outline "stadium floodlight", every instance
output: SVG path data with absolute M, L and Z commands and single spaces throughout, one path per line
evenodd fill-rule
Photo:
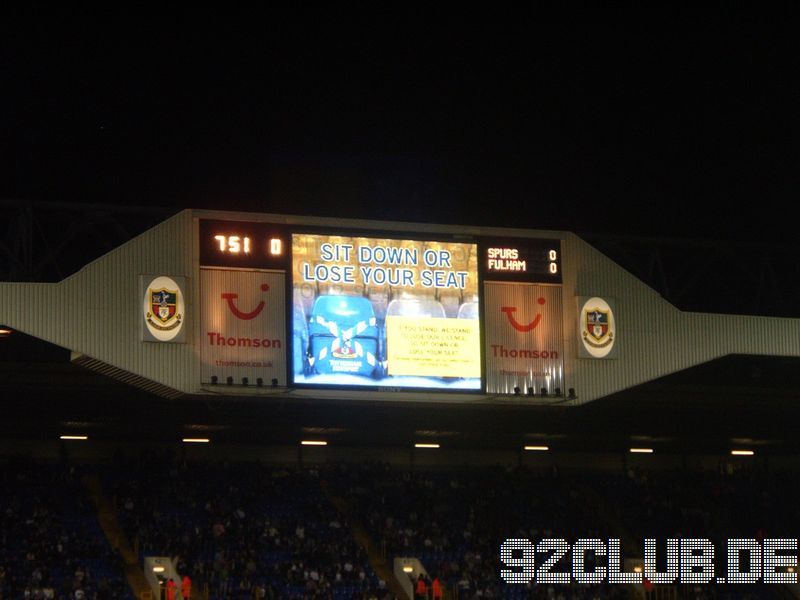
M 59 439 L 63 440 L 82 441 L 88 440 L 88 436 L 84 435 L 61 435 Z
M 436 443 L 415 443 L 414 446 L 415 448 L 428 449 L 436 449 L 440 448 L 440 444 Z
M 523 447 L 525 451 L 549 451 L 549 446 L 543 445 L 527 445 Z
M 184 438 L 183 437 L 182 442 L 187 443 L 210 443 L 210 439 L 208 438 Z
M 327 441 L 319 440 L 302 440 L 300 445 L 309 446 L 327 446 L 328 442 Z
M 644 448 L 640 447 L 638 448 L 630 448 L 629 451 L 630 453 L 641 454 L 651 454 L 654 452 L 653 448 Z
M 731 455 L 736 456 L 753 456 L 755 451 L 751 450 L 745 450 L 741 449 L 743 450 L 731 450 Z

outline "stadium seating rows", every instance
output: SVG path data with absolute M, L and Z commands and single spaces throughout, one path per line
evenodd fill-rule
M 152 454 L 135 459 L 119 459 L 112 464 L 75 466 L 16 460 L 4 461 L 0 479 L 0 598 L 132 598 L 117 558 L 106 541 L 81 482 L 82 473 L 97 475 L 116 506 L 117 516 L 127 535 L 138 544 L 140 554 L 175 557 L 180 574 L 189 573 L 207 598 L 393 598 L 388 583 L 377 575 L 370 561 L 406 556 L 419 558 L 430 576 L 441 578 L 448 598 L 565 598 L 630 598 L 630 586 L 600 585 L 508 585 L 500 579 L 499 543 L 510 537 L 536 539 L 552 536 L 568 539 L 621 537 L 633 549 L 645 537 L 708 537 L 716 542 L 732 537 L 797 536 L 797 486 L 783 474 L 747 471 L 569 472 L 491 467 L 407 469 L 382 464 L 270 465 L 256 462 L 186 461 Z M 771 586 L 676 586 L 679 598 L 779 598 Z M 383 555 L 369 557 L 354 533 L 362 527 Z
M 132 597 L 119 560 L 106 540 L 80 481 L 80 471 L 63 465 L 35 463 L 29 460 L 3 461 L 0 471 L 0 585 L 0 599 L 29 598 L 105 598 L 128 599 Z

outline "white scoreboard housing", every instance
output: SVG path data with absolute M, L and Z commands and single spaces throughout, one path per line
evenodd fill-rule
M 57 283 L 0 283 L 0 323 L 71 350 L 74 361 L 170 398 L 200 394 L 352 399 L 510 404 L 562 400 L 578 405 L 731 353 L 800 356 L 800 321 L 791 319 L 681 312 L 640 281 L 571 232 L 457 226 L 186 209 Z

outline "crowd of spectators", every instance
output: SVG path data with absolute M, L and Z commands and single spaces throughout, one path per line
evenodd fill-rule
M 578 482 L 560 474 L 557 469 L 534 470 L 487 467 L 411 471 L 382 464 L 334 465 L 326 474 L 337 493 L 350 499 L 371 534 L 382 545 L 387 556 L 414 557 L 421 561 L 432 578 L 440 579 L 445 587 L 461 599 L 479 598 L 558 597 L 569 599 L 625 597 L 628 591 L 621 586 L 508 586 L 500 577 L 499 545 L 507 538 L 540 539 L 544 537 L 609 537 L 610 532 L 598 517 L 594 501 L 584 493 Z
M 347 523 L 325 496 L 316 470 L 268 466 L 253 462 L 231 463 L 137 460 L 107 472 L 105 479 L 116 500 L 120 520 L 130 538 L 136 541 L 142 555 L 170 556 L 175 559 L 180 573 L 189 573 L 196 584 L 215 598 L 381 598 L 386 594 L 385 583 L 376 576 L 361 545 L 356 542 Z
M 624 521 L 637 540 L 646 537 L 707 537 L 718 543 L 730 538 L 798 537 L 800 530 L 800 484 L 795 475 L 754 469 L 735 468 L 731 463 L 721 463 L 717 469 L 699 470 L 652 470 L 633 468 L 604 477 L 592 476 L 592 484 L 615 510 L 620 521 Z
M 598 493 L 605 505 L 612 507 L 617 520 L 624 528 L 624 534 L 638 545 L 637 552 L 641 553 L 643 541 L 648 538 L 658 541 L 657 551 L 664 557 L 667 539 L 705 538 L 711 541 L 716 552 L 716 563 L 726 560 L 725 547 L 729 539 L 751 539 L 761 543 L 766 538 L 800 539 L 800 486 L 795 473 L 748 468 L 724 460 L 715 469 L 686 469 L 660 470 L 629 468 L 623 471 L 603 474 L 587 473 L 585 479 Z M 774 586 L 761 583 L 746 585 L 714 584 L 682 587 L 685 597 L 700 600 L 722 598 L 745 599 L 763 599 L 779 597 Z
M 735 470 L 728 463 L 717 470 L 644 471 L 640 470 L 576 470 L 476 467 L 419 470 L 398 469 L 384 464 L 333 465 L 327 475 L 339 494 L 349 497 L 374 538 L 382 543 L 388 556 L 415 557 L 459 599 L 490 598 L 606 599 L 628 597 L 632 591 L 628 585 L 579 585 L 505 584 L 500 578 L 499 544 L 511 537 L 537 541 L 550 536 L 572 541 L 581 538 L 622 539 L 623 556 L 642 558 L 642 543 L 646 536 L 664 543 L 667 538 L 708 538 L 720 549 L 728 538 L 798 537 L 800 488 L 791 476 L 750 469 Z M 776 586 L 763 584 L 747 586 L 712 583 L 704 585 L 674 585 L 675 597 L 696 600 L 776 598 Z M 553 571 L 571 571 L 570 554 L 553 566 Z
M 624 554 L 641 556 L 643 539 L 708 538 L 718 547 L 728 538 L 800 537 L 800 488 L 793 476 L 750 469 L 674 470 L 566 471 L 492 467 L 402 468 L 380 463 L 334 463 L 316 467 L 270 465 L 256 462 L 191 461 L 151 454 L 128 460 L 119 457 L 113 465 L 74 468 L 66 464 L 38 464 L 31 460 L 4 461 L 0 476 L 0 600 L 31 598 L 77 600 L 132 599 L 118 558 L 108 545 L 81 483 L 81 472 L 92 470 L 112 498 L 120 524 L 141 555 L 173 557 L 180 575 L 191 575 L 198 596 L 226 600 L 277 598 L 392 599 L 387 583 L 375 575 L 361 542 L 356 541 L 354 524 L 364 529 L 389 562 L 395 557 L 414 557 L 426 568 L 425 598 L 468 600 L 483 598 L 570 600 L 600 600 L 632 597 L 629 585 L 507 584 L 502 580 L 499 547 L 505 538 L 622 539 Z M 696 600 L 775 598 L 774 586 L 709 585 L 675 586 L 677 598 Z M 570 555 L 554 565 L 553 571 L 570 571 Z
M 5 460 L 0 466 L 0 600 L 35 599 L 96 600 L 132 598 L 119 558 L 108 544 L 75 469 L 64 465 L 39 463 L 32 460 Z

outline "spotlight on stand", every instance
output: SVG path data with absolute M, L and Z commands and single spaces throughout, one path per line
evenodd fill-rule
M 574 388 L 569 388 L 568 391 L 568 398 L 572 400 L 577 398 L 576 393 Z
M 233 383 L 233 378 L 232 376 L 228 376 L 226 379 L 227 386 L 228 385 L 232 385 Z
M 271 384 L 273 388 L 278 386 L 278 379 L 276 378 L 272 378 L 271 383 Z
M 532 387 L 528 387 L 527 390 L 527 395 L 529 396 L 533 396 L 534 394 L 534 388 Z
M 554 391 L 554 395 L 558 397 L 559 397 L 563 394 L 561 394 L 561 389 L 560 387 L 556 387 Z
M 258 387 L 261 387 L 263 384 L 263 378 L 258 377 L 256 381 Z
M 540 395 L 543 396 L 547 396 L 547 388 L 543 387 L 542 387 L 540 391 Z
M 248 378 L 247 377 L 243 377 L 241 381 L 243 386 L 247 386 L 249 382 Z
M 212 385 L 216 385 L 218 382 L 218 377 L 215 375 L 214 374 L 211 378 L 211 381 Z
M 520 395 L 521 391 L 520 387 L 516 386 L 518 387 L 514 387 L 514 394 L 516 395 Z

